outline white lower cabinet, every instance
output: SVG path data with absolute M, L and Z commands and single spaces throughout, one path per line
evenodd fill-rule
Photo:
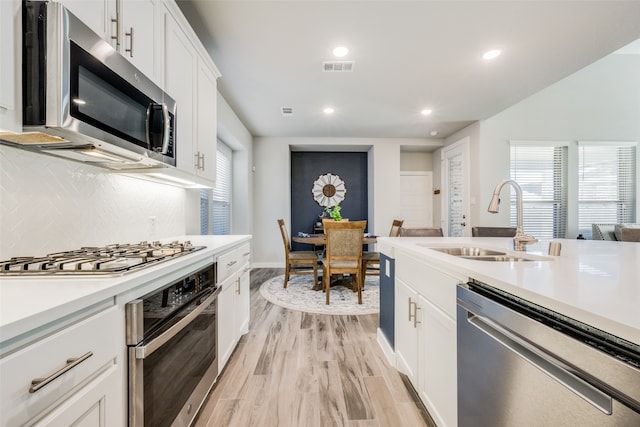
M 28 425 L 67 426 L 71 425 L 110 426 L 120 426 L 125 418 L 122 396 L 123 388 L 124 368 L 121 359 L 121 350 L 124 340 L 124 315 L 115 306 L 66 326 L 60 331 L 32 343 L 3 357 L 0 362 L 0 425 L 7 427 Z
M 118 409 L 114 408 L 122 391 L 122 378 L 116 365 L 112 364 L 96 378 L 70 397 L 39 421 L 32 425 L 37 426 L 109 427 L 119 424 L 114 416 Z
M 250 300 L 249 296 L 250 288 L 250 268 L 248 263 L 238 272 L 238 281 L 236 295 L 236 327 L 238 334 L 238 338 L 242 335 L 248 332 L 250 315 Z
M 422 314 L 422 333 L 420 341 L 421 368 L 419 374 L 418 393 L 438 425 L 457 426 L 457 377 L 456 322 L 426 299 L 419 297 L 419 303 Z
M 406 374 L 414 385 L 418 383 L 418 343 L 421 326 L 421 319 L 414 319 L 413 317 L 417 310 L 418 296 L 417 292 L 401 280 L 396 278 L 395 289 L 395 350 L 397 369 Z
M 395 344 L 396 366 L 398 370 L 406 374 L 437 425 L 453 427 L 457 425 L 457 353 L 455 312 L 456 302 L 456 285 L 466 279 L 446 273 L 407 254 L 399 253 L 396 258 L 395 305 Z
M 250 265 L 248 261 L 250 257 L 250 245 L 247 244 L 218 256 L 218 278 L 223 281 L 217 285 L 222 288 L 218 298 L 218 360 L 219 372 L 223 369 L 242 335 L 248 332 L 250 307 Z
M 217 285 L 222 288 L 218 298 L 218 358 L 219 373 L 226 364 L 237 343 L 237 338 L 235 328 L 235 296 L 237 279 L 237 275 L 234 273 L 222 282 Z

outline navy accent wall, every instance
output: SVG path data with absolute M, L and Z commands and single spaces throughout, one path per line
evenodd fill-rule
M 295 236 L 298 232 L 313 233 L 314 223 L 320 220 L 318 216 L 324 209 L 314 201 L 311 191 L 313 183 L 320 175 L 327 173 L 338 174 L 346 184 L 347 193 L 344 201 L 340 203 L 342 216 L 351 220 L 368 220 L 368 188 L 367 153 L 359 152 L 291 152 L 291 221 L 290 232 Z M 293 243 L 293 250 L 312 250 L 308 245 Z

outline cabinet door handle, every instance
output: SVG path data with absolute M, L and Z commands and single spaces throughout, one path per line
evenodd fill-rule
M 201 170 L 204 171 L 205 169 L 205 165 L 204 154 L 199 152 L 198 151 L 195 155 L 194 153 L 195 162 L 194 166 L 197 170 Z
M 236 281 L 236 291 L 239 296 L 241 292 L 240 291 L 240 279 L 239 277 Z
M 418 321 L 417 318 L 417 311 L 422 309 L 420 307 L 419 308 L 415 302 L 414 305 L 414 320 L 413 324 L 414 328 L 417 328 L 417 324 L 421 323 L 421 321 Z
M 90 351 L 85 354 L 79 357 L 75 358 L 71 358 L 67 359 L 65 366 L 60 369 L 49 376 L 45 378 L 37 378 L 32 380 L 31 385 L 29 389 L 29 393 L 34 393 L 38 391 L 48 384 L 86 360 L 94 354 Z
M 408 299 L 408 321 L 411 322 L 412 318 L 411 309 L 413 302 L 412 303 L 410 296 Z
M 116 18 L 111 18 L 111 24 L 115 23 L 116 24 L 115 35 L 111 35 L 111 40 L 115 40 L 117 49 L 120 45 L 120 38 L 119 40 L 120 34 L 120 25 L 118 13 L 116 13 Z
M 127 49 L 125 49 L 125 52 L 128 52 L 131 58 L 132 56 L 133 58 L 133 49 L 134 41 L 133 43 L 134 35 L 134 31 L 133 27 L 130 27 L 130 32 L 126 33 L 125 32 L 125 36 L 128 36 L 130 40 L 130 47 Z

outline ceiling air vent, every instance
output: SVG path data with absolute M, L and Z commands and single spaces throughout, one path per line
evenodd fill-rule
M 352 72 L 354 67 L 355 63 L 354 61 L 325 61 L 322 63 L 324 72 Z
M 293 114 L 293 108 L 291 107 L 283 107 L 282 106 L 281 111 L 283 117 L 292 116 Z

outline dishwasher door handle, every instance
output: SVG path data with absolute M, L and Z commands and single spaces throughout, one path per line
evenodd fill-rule
M 542 371 L 557 382 L 602 412 L 608 415 L 612 415 L 612 397 L 604 393 L 579 377 L 562 367 L 562 363 L 554 357 L 532 346 L 503 327 L 487 318 L 478 315 L 470 314 L 468 322 L 534 366 Z

